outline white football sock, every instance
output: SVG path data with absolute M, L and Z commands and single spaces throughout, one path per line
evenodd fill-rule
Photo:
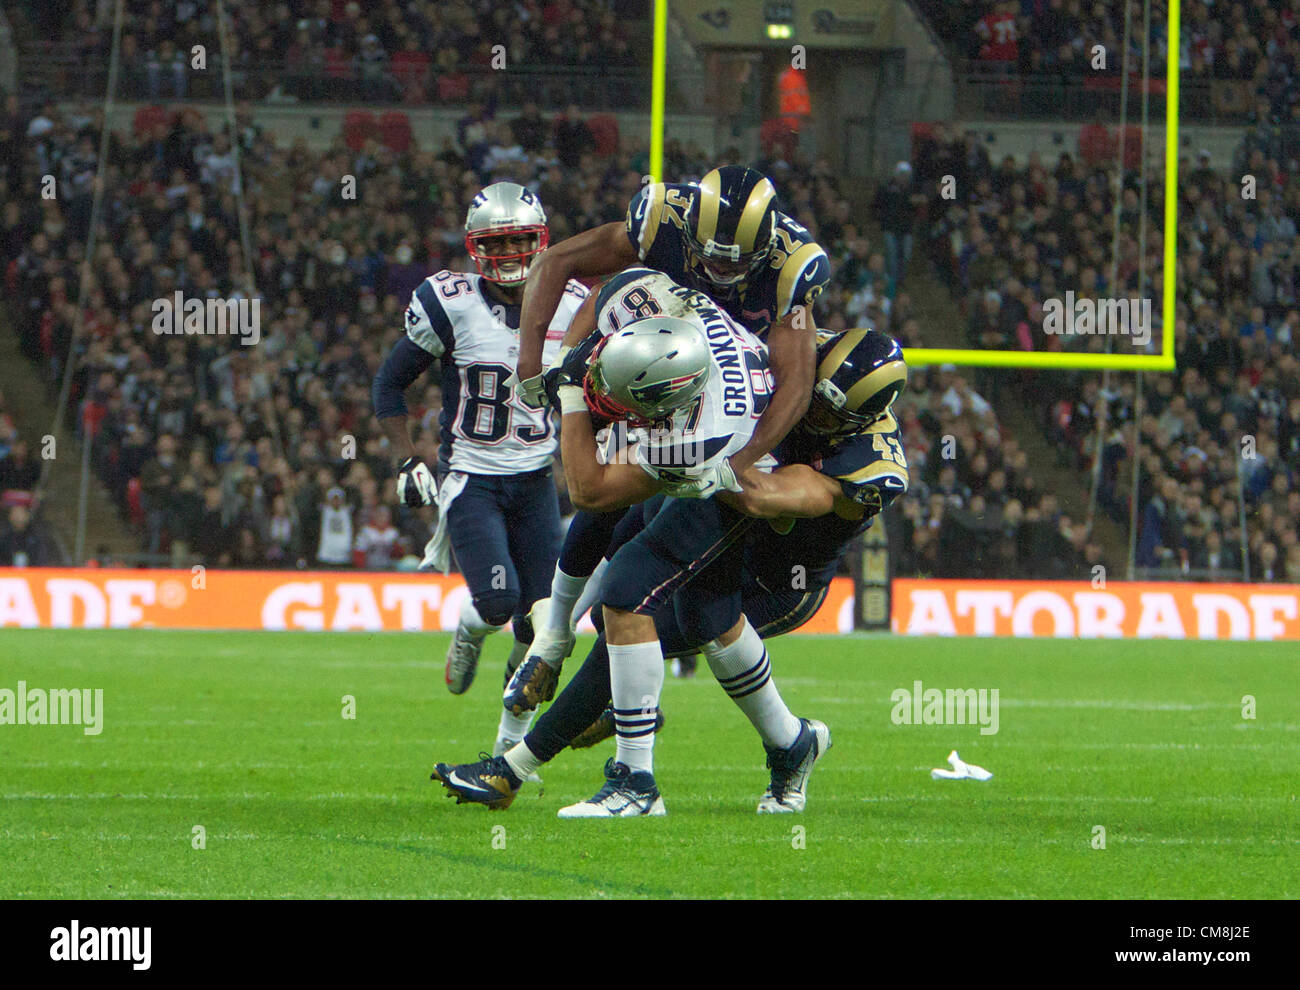
M 608 645 L 612 701 L 617 739 L 616 759 L 634 771 L 653 771 L 653 748 L 656 713 L 665 675 L 665 665 L 659 640 L 631 645 Z
M 524 742 L 520 741 L 504 753 L 505 760 L 517 777 L 521 780 L 525 780 L 542 765 L 542 761 L 536 757 Z
M 749 719 L 767 746 L 784 750 L 794 743 L 801 729 L 800 720 L 790 712 L 772 679 L 769 657 L 761 639 L 746 618 L 744 628 L 739 638 L 727 647 L 720 646 L 716 640 L 706 645 L 703 650 L 714 676 Z
M 602 558 L 587 581 L 585 588 L 573 610 L 572 619 L 574 625 L 591 609 L 598 607 L 602 577 L 609 565 L 609 558 Z
M 557 564 L 553 577 L 550 595 L 550 607 L 547 619 L 547 630 L 566 637 L 573 621 L 573 608 L 588 583 L 588 578 L 569 575 L 563 572 Z
M 474 605 L 471 597 L 467 596 L 462 603 L 459 614 L 459 624 L 472 639 L 482 640 L 489 634 L 503 627 L 487 623 L 480 615 Z
M 494 756 L 501 755 L 508 749 L 521 741 L 527 733 L 536 714 L 535 710 L 517 716 L 503 709 L 500 719 L 496 742 L 493 753 Z

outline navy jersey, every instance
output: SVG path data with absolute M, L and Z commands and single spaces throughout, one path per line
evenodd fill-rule
M 746 567 L 760 583 L 772 590 L 789 587 L 794 565 L 803 566 L 808 588 L 828 583 L 838 570 L 839 562 L 851 540 L 870 526 L 873 518 L 908 489 L 909 477 L 898 424 L 892 414 L 865 431 L 845 438 L 831 440 L 796 429 L 773 452 L 780 464 L 805 464 L 838 481 L 843 497 L 866 510 L 861 516 L 837 510 L 815 519 L 798 519 L 789 533 L 778 536 L 767 527 L 756 527 L 746 552 Z
M 825 251 L 813 240 L 807 229 L 785 214 L 777 213 L 772 250 L 766 263 L 748 279 L 724 294 L 712 286 L 692 267 L 686 250 L 685 217 L 695 187 L 688 184 L 647 184 L 630 203 L 626 220 L 627 235 L 641 262 L 664 273 L 678 283 L 705 293 L 746 329 L 764 339 L 771 324 L 783 319 L 795 306 L 811 305 L 830 280 L 830 265 Z

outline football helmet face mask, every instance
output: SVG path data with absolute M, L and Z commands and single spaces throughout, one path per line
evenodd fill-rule
M 711 366 L 708 346 L 701 332 L 689 321 L 673 317 L 654 317 L 634 321 L 602 340 L 593 353 L 583 384 L 584 396 L 590 410 L 610 421 L 626 421 L 633 426 L 645 426 L 664 421 L 703 392 Z
M 703 282 L 724 294 L 730 293 L 753 275 L 770 257 L 776 221 L 776 192 L 770 181 L 757 171 L 739 166 L 724 166 L 708 172 L 700 181 L 685 216 L 684 241 L 689 264 Z
M 808 411 L 801 422 L 807 432 L 818 436 L 845 437 L 862 431 L 885 417 L 906 384 L 907 370 L 901 348 L 892 337 L 872 329 L 853 329 L 836 334 L 819 333 L 816 379 Z
M 523 285 L 534 258 L 549 245 L 549 235 L 546 216 L 539 199 L 525 187 L 513 182 L 497 182 L 486 187 L 476 195 L 467 212 L 465 246 L 483 279 L 505 286 Z

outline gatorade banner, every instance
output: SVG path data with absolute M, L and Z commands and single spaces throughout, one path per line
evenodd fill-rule
M 893 582 L 891 626 L 894 632 L 906 635 L 1116 638 L 1218 639 L 1263 641 L 1300 639 L 1300 585 L 1105 582 L 1101 588 L 1085 582 L 897 580 Z
M 461 603 L 468 592 L 460 576 L 436 573 L 248 571 L 223 570 L 49 569 L 0 568 L 0 627 L 49 628 L 157 628 L 218 630 L 451 631 L 456 627 Z M 853 629 L 853 582 L 837 577 L 820 611 L 799 632 L 834 633 Z M 578 629 L 591 632 L 590 619 L 584 619 Z

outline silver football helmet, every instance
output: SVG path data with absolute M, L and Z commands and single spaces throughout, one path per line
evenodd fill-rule
M 549 238 L 546 215 L 538 197 L 526 187 L 513 182 L 501 181 L 487 186 L 476 195 L 467 211 L 465 248 L 484 279 L 504 285 L 521 285 L 525 280 L 533 259 L 548 246 Z M 521 237 L 529 246 L 521 250 L 509 242 Z
M 583 385 L 587 405 L 600 416 L 614 421 L 625 420 L 636 426 L 664 420 L 702 393 L 706 385 L 711 365 L 710 350 L 702 332 L 691 322 L 680 318 L 660 316 L 633 321 L 604 339 L 593 354 Z

